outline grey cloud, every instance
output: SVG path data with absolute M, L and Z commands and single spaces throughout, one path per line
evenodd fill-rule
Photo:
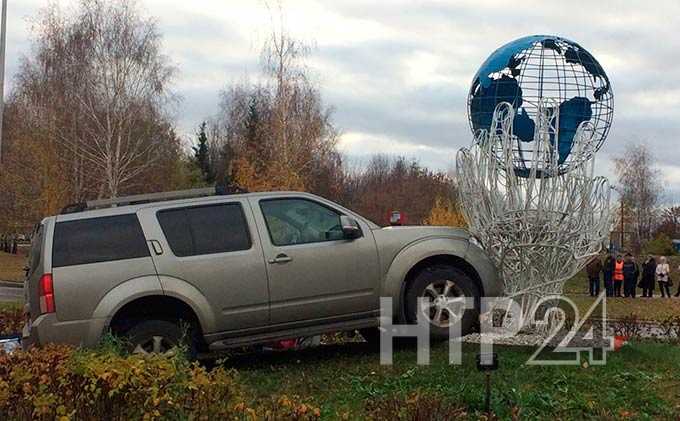
M 325 102 L 335 108 L 334 120 L 346 132 L 362 132 L 435 148 L 449 148 L 467 145 L 471 138 L 465 114 L 468 83 L 480 64 L 495 48 L 520 36 L 538 33 L 555 33 L 577 41 L 600 60 L 611 78 L 615 95 L 614 127 L 602 150 L 601 168 L 609 168 L 609 157 L 619 154 L 627 141 L 646 141 L 658 153 L 659 163 L 680 167 L 680 148 L 675 146 L 680 138 L 680 107 L 664 110 L 639 104 L 636 99 L 677 87 L 675 76 L 680 65 L 680 36 L 676 35 L 680 22 L 680 3 L 674 0 L 658 1 L 642 6 L 636 2 L 603 1 L 537 2 L 499 6 L 486 2 L 461 1 L 377 2 L 320 0 L 323 7 L 345 18 L 374 21 L 386 28 L 387 32 L 365 41 L 317 40 L 318 48 L 308 62 L 319 82 Z M 216 111 L 219 90 L 232 81 L 242 80 L 249 72 L 256 73 L 260 47 L 253 44 L 250 35 L 234 29 L 240 17 L 235 15 L 223 20 L 206 13 L 173 14 L 176 1 L 166 1 L 148 12 L 160 14 L 159 26 L 165 37 L 165 44 L 181 71 L 177 87 L 184 100 L 179 113 L 179 129 L 192 134 L 200 120 Z M 441 60 L 436 70 L 441 78 L 418 84 L 406 83 L 404 63 L 417 53 L 428 53 Z M 15 32 L 8 47 L 8 75 L 16 69 L 17 54 L 28 50 L 24 32 Z M 39 2 L 22 2 L 15 8 L 25 15 L 34 15 Z M 423 162 L 446 165 L 430 152 L 422 152 Z

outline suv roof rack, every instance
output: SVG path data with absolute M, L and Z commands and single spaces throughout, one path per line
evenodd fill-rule
M 238 187 L 228 186 L 216 186 L 203 188 L 172 191 L 135 195 L 106 199 L 102 199 L 70 204 L 64 207 L 60 213 L 64 214 L 80 212 L 87 210 L 98 209 L 155 202 L 184 199 L 213 196 L 218 195 L 225 195 L 243 193 L 247 193 L 247 191 Z

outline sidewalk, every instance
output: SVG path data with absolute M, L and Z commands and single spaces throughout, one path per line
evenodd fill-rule
M 0 302 L 19 302 L 23 301 L 24 296 L 24 292 L 23 288 L 10 287 L 6 287 L 0 286 Z
M 23 289 L 23 282 L 4 281 L 0 281 L 0 288 L 19 288 Z

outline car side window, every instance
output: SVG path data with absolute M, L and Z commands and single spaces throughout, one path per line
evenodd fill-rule
M 100 217 L 60 222 L 55 224 L 53 248 L 52 267 L 58 267 L 148 257 L 149 253 L 145 238 L 137 217 L 134 213 L 112 216 Z
M 236 203 L 167 209 L 158 212 L 157 217 L 166 238 L 174 254 L 179 257 L 238 251 L 251 249 L 251 241 L 246 220 L 241 205 Z
M 343 236 L 339 213 L 321 204 L 307 199 L 287 198 L 283 199 L 269 199 L 260 201 L 260 205 L 273 245 L 282 246 L 320 242 L 342 240 Z

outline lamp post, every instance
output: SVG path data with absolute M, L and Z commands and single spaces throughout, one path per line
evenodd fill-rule
M 4 86 L 5 64 L 6 29 L 7 0 L 2 0 L 2 10 L 0 36 L 0 164 L 2 161 L 2 131 L 3 127 L 4 105 Z
M 476 363 L 477 369 L 485 374 L 485 411 L 487 415 L 490 415 L 491 410 L 490 406 L 491 396 L 491 372 L 498 369 L 498 357 L 496 353 L 484 352 L 486 353 L 480 353 L 476 355 Z
M 620 222 L 619 220 L 620 229 L 619 236 L 620 242 L 619 247 L 622 252 L 624 248 L 624 239 L 625 233 L 624 228 L 625 220 L 624 215 L 625 217 L 624 208 L 625 204 L 624 203 L 624 196 L 623 192 L 620 188 L 616 186 L 612 186 L 611 189 L 618 193 L 620 198 Z

